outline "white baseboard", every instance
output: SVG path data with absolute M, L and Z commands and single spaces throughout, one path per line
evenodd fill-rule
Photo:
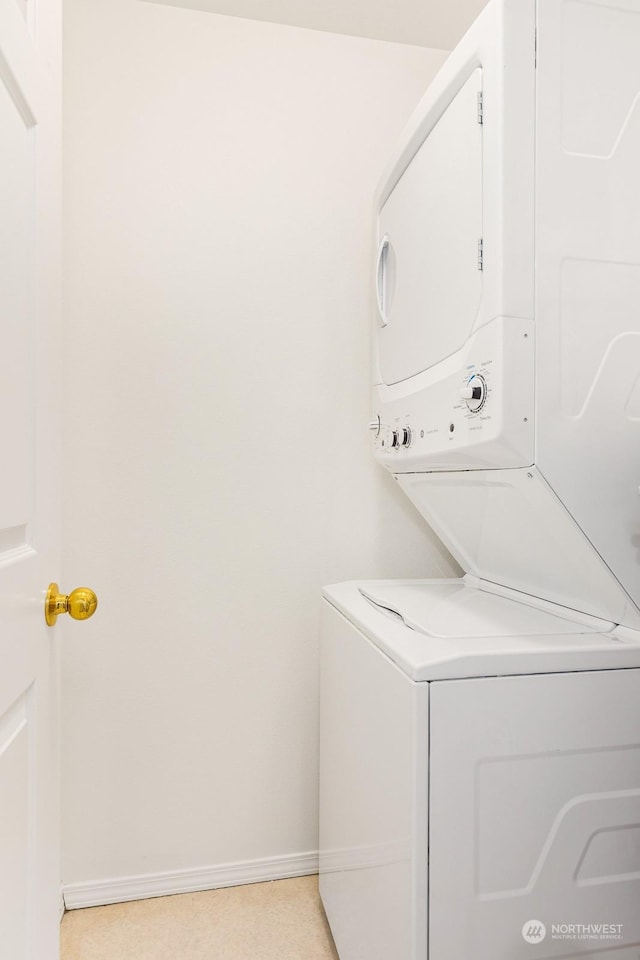
M 63 884 L 64 903 L 67 910 L 183 893 L 193 892 L 250 883 L 282 879 L 318 873 L 318 852 L 306 853 L 191 869 L 76 883 Z

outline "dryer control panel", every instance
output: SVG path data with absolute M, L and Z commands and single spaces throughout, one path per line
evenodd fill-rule
M 406 396 L 401 395 L 402 384 L 392 388 L 379 383 L 374 390 L 374 417 L 370 424 L 376 457 L 394 473 L 435 470 L 525 466 L 533 463 L 533 326 L 531 322 L 512 318 L 501 318 L 479 330 L 458 353 L 412 380 L 412 391 Z

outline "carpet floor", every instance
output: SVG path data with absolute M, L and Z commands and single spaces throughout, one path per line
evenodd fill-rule
M 311 876 L 151 899 L 70 911 L 65 914 L 61 928 L 61 960 L 211 960 L 338 960 L 318 894 L 317 877 Z

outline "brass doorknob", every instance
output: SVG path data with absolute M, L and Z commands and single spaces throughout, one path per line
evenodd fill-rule
M 59 615 L 67 613 L 75 620 L 86 620 L 92 616 L 98 606 L 98 598 L 92 590 L 86 587 L 77 588 L 67 595 L 60 594 L 58 584 L 52 582 L 48 589 L 45 601 L 45 622 L 50 626 L 54 625 Z

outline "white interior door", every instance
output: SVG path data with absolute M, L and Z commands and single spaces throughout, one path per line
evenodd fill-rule
M 59 867 L 58 740 L 56 631 L 45 626 L 44 598 L 49 582 L 59 574 L 59 534 L 56 395 L 59 307 L 60 193 L 59 189 L 60 33 L 60 0 L 0 0 L 0 403 L 3 438 L 0 499 L 0 955 L 8 960 L 52 960 L 58 956 L 59 899 L 60 895 Z

